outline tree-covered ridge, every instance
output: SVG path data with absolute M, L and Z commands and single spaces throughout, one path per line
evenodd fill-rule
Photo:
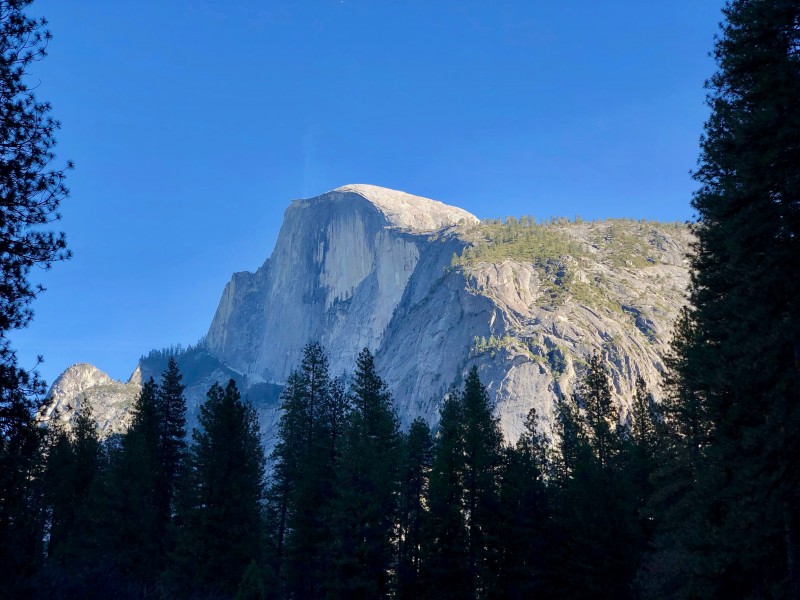
M 532 266 L 538 277 L 538 303 L 542 306 L 554 308 L 570 302 L 596 309 L 622 312 L 629 302 L 624 290 L 626 280 L 651 278 L 664 285 L 659 295 L 682 294 L 683 289 L 674 289 L 668 275 L 646 271 L 652 267 L 683 266 L 692 238 L 689 227 L 683 224 L 624 219 L 609 219 L 597 221 L 571 220 L 561 217 L 538 222 L 534 217 L 508 218 L 504 220 L 486 220 L 470 228 L 463 236 L 468 243 L 460 255 L 453 254 L 450 267 L 463 269 L 467 275 L 480 270 L 483 264 L 508 261 Z
M 577 216 L 573 221 L 562 216 L 540 221 L 529 215 L 518 218 L 488 219 L 472 226 L 464 233 L 464 238 L 470 243 L 461 254 L 453 257 L 452 266 L 468 267 L 480 262 L 496 262 L 511 260 L 528 262 L 544 269 L 549 265 L 565 258 L 585 259 L 592 255 L 596 260 L 610 266 L 636 268 L 643 268 L 664 260 L 665 243 L 675 236 L 686 237 L 688 226 L 681 223 L 666 223 L 648 220 L 610 219 L 586 221 Z
M 484 220 L 468 229 L 464 236 L 471 244 L 465 248 L 460 256 L 454 255 L 451 266 L 469 266 L 478 262 L 499 262 L 506 259 L 527 261 L 544 269 L 551 262 L 566 256 L 580 256 L 583 252 L 582 246 L 573 242 L 564 232 L 563 224 L 555 224 L 569 221 L 557 219 L 541 222 L 532 217 L 523 216 L 518 219 L 513 217 L 495 220 L 491 219 Z
M 538 223 L 531 219 L 509 220 L 479 225 L 474 231 L 489 230 L 496 241 L 490 243 L 487 236 L 464 251 L 470 263 L 454 258 L 472 293 L 484 295 L 503 310 L 503 317 L 485 334 L 473 337 L 470 357 L 477 360 L 500 359 L 533 361 L 563 392 L 576 386 L 575 372 L 582 367 L 586 353 L 598 349 L 610 366 L 612 378 L 629 405 L 633 397 L 636 374 L 631 375 L 631 368 L 648 378 L 648 384 L 657 390 L 658 378 L 642 372 L 641 365 L 660 365 L 668 348 L 671 326 L 686 300 L 685 292 L 689 279 L 686 263 L 692 237 L 689 226 L 619 219 L 596 221 L 556 219 Z M 550 406 L 538 405 L 543 419 L 552 420 Z M 477 254 L 492 262 L 474 258 Z

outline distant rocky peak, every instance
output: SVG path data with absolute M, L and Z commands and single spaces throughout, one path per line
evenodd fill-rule
M 59 396 L 68 396 L 73 397 L 85 390 L 94 386 L 108 384 L 114 382 L 110 376 L 93 365 L 88 363 L 76 363 L 69 367 L 56 379 L 48 393 L 48 397 Z
M 72 427 L 74 415 L 86 402 L 97 422 L 99 434 L 103 437 L 126 430 L 131 418 L 131 409 L 141 388 L 141 372 L 138 365 L 127 383 L 115 380 L 92 364 L 78 363 L 69 367 L 54 382 L 47 395 L 47 400 L 39 415 L 42 422 L 58 421 L 68 430 Z

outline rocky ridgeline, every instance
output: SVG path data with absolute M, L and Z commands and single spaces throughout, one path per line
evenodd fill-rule
M 531 406 L 551 423 L 556 399 L 572 391 L 589 354 L 599 351 L 608 361 L 623 420 L 631 400 L 636 378 L 642 376 L 656 395 L 673 321 L 683 303 L 688 277 L 686 255 L 691 238 L 686 226 L 625 220 L 593 222 L 558 220 L 540 223 L 530 219 L 482 222 L 464 210 L 404 193 L 368 185 L 349 185 L 311 199 L 294 201 L 287 209 L 273 254 L 256 272 L 236 272 L 226 287 L 204 342 L 176 355 L 185 377 L 190 414 L 194 414 L 211 382 L 233 377 L 258 408 L 268 442 L 277 423 L 280 385 L 298 364 L 303 346 L 310 340 L 319 340 L 329 353 L 333 376 L 351 369 L 358 350 L 368 346 L 394 395 L 399 417 L 406 424 L 419 415 L 435 424 L 442 396 L 475 364 L 497 403 L 497 412 L 507 439 L 515 439 Z M 119 400 L 99 394 L 92 401 L 108 432 L 124 427 L 124 410 L 100 408 L 101 403 L 119 407 L 132 400 L 120 392 Z M 52 386 L 53 405 L 67 403 L 86 391 L 111 384 L 87 377 L 78 386 Z M 139 363 L 140 375 L 158 377 L 169 353 L 152 353 Z
M 79 363 L 71 366 L 56 379 L 48 393 L 49 401 L 39 416 L 45 422 L 56 422 L 68 429 L 76 412 L 87 404 L 91 407 L 92 413 L 97 421 L 99 430 L 103 437 L 116 433 L 123 433 L 130 423 L 130 409 L 142 386 L 141 371 L 138 365 L 127 382 L 116 381 L 93 365 L 85 363 Z

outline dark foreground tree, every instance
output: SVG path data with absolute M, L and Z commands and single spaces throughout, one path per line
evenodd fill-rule
M 47 554 L 44 572 L 37 579 L 41 596 L 49 586 L 51 595 L 57 590 L 65 597 L 95 598 L 103 596 L 97 592 L 107 584 L 103 579 L 106 572 L 106 548 L 103 544 L 107 534 L 105 521 L 102 517 L 102 511 L 107 463 L 105 450 L 100 441 L 91 407 L 83 401 L 78 409 L 68 432 L 56 426 L 51 436 L 52 442 L 47 454 L 45 482 L 45 498 L 48 516 L 47 543 Z
M 673 588 L 653 591 L 653 595 L 759 598 L 800 597 L 800 333 L 800 75 L 800 4 L 795 0 L 733 0 L 724 9 L 725 19 L 714 53 L 719 68 L 708 84 L 711 115 L 707 122 L 695 178 L 701 185 L 692 202 L 698 216 L 690 298 L 692 330 L 679 376 L 686 388 L 683 399 L 699 403 L 709 432 L 707 444 L 698 448 L 700 468 L 691 495 L 695 524 L 692 528 L 667 527 L 673 539 L 666 548 L 680 549 L 669 561 L 656 558 L 650 566 Z M 661 572 L 665 564 L 675 566 L 672 578 Z
M 9 593 L 29 576 L 41 557 L 41 520 L 36 503 L 41 440 L 33 415 L 35 410 L 31 397 L 44 392 L 44 384 L 37 375 L 20 368 L 8 337 L 9 331 L 27 326 L 33 316 L 29 304 L 43 288 L 30 282 L 29 275 L 33 267 L 49 268 L 53 262 L 68 258 L 64 235 L 41 228 L 58 219 L 58 206 L 68 193 L 64 183 L 64 170 L 51 168 L 57 123 L 50 115 L 50 104 L 37 101 L 26 80 L 29 67 L 44 56 L 50 35 L 44 19 L 31 19 L 23 13 L 31 0 L 0 0 L 0 580 L 7 582 Z
M 501 444 L 502 440 L 497 420 L 493 415 L 486 389 L 480 381 L 477 370 L 474 366 L 470 371 L 461 392 L 452 391 L 443 404 L 430 475 L 428 539 L 425 544 L 425 563 L 421 575 L 429 597 L 474 598 L 488 597 L 493 589 L 498 557 L 498 542 L 499 480 L 502 465 Z
M 588 367 L 572 398 L 560 401 L 557 410 L 559 440 L 557 444 L 552 479 L 554 537 L 551 555 L 551 594 L 564 598 L 627 598 L 641 557 L 642 547 L 639 516 L 629 485 L 628 467 L 630 463 L 625 431 L 619 426 L 616 407 L 612 402 L 608 375 L 599 356 L 595 355 L 588 362 Z
M 151 377 L 144 385 L 134 405 L 131 426 L 121 440 L 119 449 L 111 454 L 106 516 L 108 529 L 114 550 L 113 557 L 121 579 L 140 583 L 145 587 L 154 585 L 165 566 L 163 553 L 158 550 L 162 548 L 164 531 L 159 508 L 159 449 L 161 422 L 157 399 L 158 388 Z M 118 515 L 126 515 L 121 520 Z
M 162 374 L 161 384 L 157 389 L 155 407 L 159 425 L 157 454 L 158 464 L 155 480 L 155 497 L 158 517 L 157 526 L 158 536 L 160 541 L 158 547 L 153 549 L 161 558 L 175 547 L 170 525 L 175 508 L 176 495 L 186 460 L 186 404 L 183 394 L 185 387 L 182 383 L 182 377 L 174 356 L 170 356 L 167 367 Z
M 428 482 L 432 458 L 432 440 L 429 425 L 418 416 L 411 424 L 403 440 L 400 463 L 400 494 L 398 520 L 397 597 L 402 598 L 422 598 L 421 580 L 422 564 L 427 522 Z
M 40 228 L 59 219 L 58 206 L 68 193 L 64 183 L 64 170 L 52 169 L 50 165 L 54 159 L 55 132 L 60 126 L 50 115 L 50 104 L 37 101 L 25 78 L 30 65 L 46 56 L 46 46 L 51 36 L 44 19 L 31 19 L 23 12 L 32 0 L 0 0 L 0 357 L 5 365 L 14 358 L 6 337 L 8 331 L 26 326 L 33 317 L 28 305 L 42 288 L 31 283 L 27 277 L 34 266 L 48 268 L 55 261 L 69 257 L 64 236 Z
M 188 483 L 179 516 L 181 520 L 179 544 L 176 556 L 179 585 L 188 590 L 201 590 L 207 594 L 214 592 L 226 597 L 232 596 L 246 578 L 248 588 L 256 577 L 248 565 L 261 562 L 265 464 L 258 423 L 254 409 L 241 398 L 234 381 L 230 380 L 224 389 L 217 384 L 212 386 L 200 410 L 199 423 L 201 428 L 193 431 L 193 444 L 190 450 Z
M 273 566 L 288 595 L 296 597 L 319 597 L 324 595 L 325 583 L 330 581 L 333 557 L 330 552 L 332 541 L 332 512 L 337 489 L 334 484 L 346 406 L 340 387 L 330 380 L 327 357 L 319 343 L 309 343 L 304 350 L 300 370 L 292 373 L 281 396 L 283 413 L 279 425 L 278 441 L 272 456 L 274 471 L 269 491 L 271 520 L 275 522 L 274 531 L 275 560 Z
M 421 577 L 424 598 L 456 599 L 469 598 L 472 591 L 469 573 L 467 546 L 467 533 L 464 521 L 464 457 L 463 410 L 458 392 L 453 389 L 445 399 L 442 406 L 439 426 L 434 445 L 434 456 L 431 467 L 429 489 L 429 513 L 423 550 Z
M 17 385 L 18 381 L 13 375 L 9 380 L 0 381 L 0 577 L 10 594 L 25 597 L 25 586 L 41 563 L 43 556 L 44 519 L 42 496 L 42 480 L 44 456 L 44 432 L 36 421 L 29 400 Z M 0 380 L 7 371 L 6 365 L 0 365 Z
M 499 554 L 497 558 L 492 597 L 523 600 L 541 595 L 546 588 L 546 559 L 549 554 L 548 539 L 549 506 L 545 481 L 547 441 L 539 431 L 538 418 L 535 409 L 531 409 L 525 423 L 525 429 L 514 447 L 503 448 L 503 465 L 501 473 L 500 498 L 498 521 Z
M 502 463 L 501 447 L 502 441 L 498 419 L 494 416 L 488 393 L 479 378 L 477 368 L 473 366 L 467 377 L 461 397 L 463 414 L 464 470 L 463 488 L 467 535 L 467 555 L 470 585 L 476 598 L 486 598 L 495 584 L 498 544 L 497 515 L 499 511 L 499 481 Z
M 330 588 L 335 597 L 347 598 L 379 599 L 389 597 L 391 574 L 393 567 L 393 547 L 394 529 L 397 516 L 399 452 L 400 442 L 399 425 L 386 384 L 377 374 L 372 354 L 365 348 L 357 357 L 351 392 L 351 411 L 343 440 L 341 460 L 338 465 L 336 483 L 339 492 L 332 508 L 333 536 L 331 551 L 334 561 Z

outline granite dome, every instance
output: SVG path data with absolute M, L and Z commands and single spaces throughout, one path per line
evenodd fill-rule
M 426 232 L 435 231 L 459 224 L 476 224 L 480 220 L 466 210 L 434 200 L 383 187 L 366 184 L 347 184 L 320 196 L 320 198 L 329 198 L 333 195 L 350 193 L 357 194 L 375 206 L 384 216 L 391 225 L 400 229 L 412 232 Z
M 555 218 L 546 223 L 520 220 L 482 222 L 465 210 L 411 194 L 370 185 L 353 183 L 309 199 L 296 200 L 287 208 L 273 253 L 255 272 L 235 272 L 225 288 L 205 339 L 198 345 L 177 355 L 187 388 L 190 422 L 211 383 L 234 378 L 258 410 L 269 449 L 280 414 L 279 390 L 299 361 L 305 344 L 313 340 L 326 347 L 333 376 L 352 370 L 354 358 L 364 346 L 374 352 L 378 370 L 390 388 L 400 420 L 407 425 L 418 415 L 435 425 L 443 395 L 475 365 L 493 398 L 504 436 L 514 442 L 531 407 L 552 426 L 556 401 L 572 393 L 590 354 L 600 352 L 607 363 L 621 419 L 627 414 L 639 376 L 657 395 L 674 320 L 684 302 L 689 276 L 686 254 L 692 239 L 689 229 L 681 225 L 618 219 L 591 222 Z M 89 391 L 97 414 L 110 432 L 124 428 L 125 410 L 141 378 L 126 384 L 108 382 L 105 375 L 84 364 L 51 390 L 51 404 L 62 406 Z M 166 353 L 140 361 L 142 378 L 158 377 L 166 363 Z

